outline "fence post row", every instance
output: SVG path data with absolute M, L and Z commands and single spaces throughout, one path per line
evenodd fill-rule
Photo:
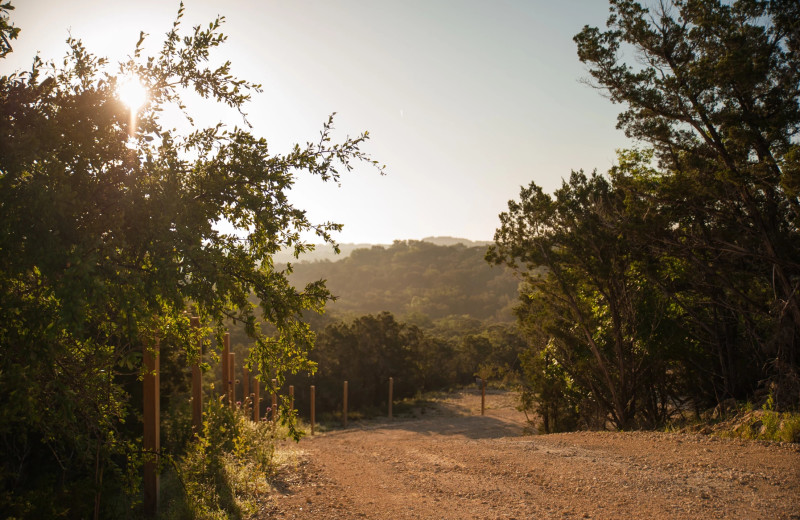
M 160 376 L 159 371 L 160 367 L 159 358 L 160 343 L 157 337 L 151 346 L 145 346 L 143 354 L 143 362 L 145 370 L 143 382 L 143 409 L 144 436 L 143 440 L 145 453 L 143 490 L 144 494 L 144 507 L 146 515 L 153 517 L 157 514 L 159 497 L 158 453 L 160 449 L 160 401 L 159 390 Z
M 158 453 L 160 449 L 159 360 L 159 339 L 155 338 L 152 346 L 144 348 L 143 361 L 145 369 L 143 394 L 144 408 L 144 450 L 148 456 L 144 465 L 144 506 L 146 514 L 153 516 L 157 515 L 159 494 Z M 230 349 L 230 333 L 225 333 L 223 337 L 223 350 L 221 358 L 222 372 L 223 394 L 231 406 L 235 406 L 235 354 Z M 192 427 L 195 434 L 202 432 L 202 373 L 200 367 L 202 360 L 202 340 L 198 339 L 199 358 L 192 368 Z M 250 396 L 254 421 L 260 421 L 260 385 L 257 377 L 253 378 L 253 385 L 251 394 L 250 381 L 251 373 L 243 365 L 243 400 Z M 316 385 L 310 385 L 310 424 L 311 436 L 315 434 Z M 343 411 L 342 416 L 343 426 L 347 428 L 348 414 L 348 381 L 343 381 Z M 277 397 L 277 380 L 272 378 L 272 421 L 277 421 L 278 416 Z M 388 418 L 393 419 L 393 378 L 389 377 Z M 290 410 L 294 410 L 294 385 L 289 385 Z M 485 381 L 482 381 L 481 415 L 484 415 Z M 200 328 L 200 317 L 191 317 L 192 328 Z

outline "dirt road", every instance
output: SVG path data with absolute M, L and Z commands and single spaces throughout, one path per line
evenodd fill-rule
M 514 408 L 514 395 L 501 392 L 488 393 L 486 416 L 480 416 L 480 397 L 477 391 L 465 391 L 447 398 L 417 418 L 367 423 L 305 439 L 283 449 L 287 460 L 276 485 L 276 492 L 265 505 L 262 518 L 291 519 L 407 518 L 436 519 L 628 518 L 637 519 L 800 519 L 800 447 L 729 440 L 696 435 L 643 432 L 629 433 L 592 432 L 523 436 L 524 416 Z

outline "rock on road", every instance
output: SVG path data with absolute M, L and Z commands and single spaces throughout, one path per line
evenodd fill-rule
M 524 414 L 515 410 L 515 395 L 498 391 L 488 392 L 486 416 L 480 416 L 480 394 L 467 390 L 442 400 L 417 418 L 363 423 L 282 446 L 283 455 L 288 457 L 275 484 L 275 491 L 266 501 L 260 518 L 325 520 L 357 518 L 484 519 L 583 518 L 608 519 L 800 519 L 800 448 L 796 445 L 780 445 L 685 434 L 652 432 L 590 432 L 523 436 Z

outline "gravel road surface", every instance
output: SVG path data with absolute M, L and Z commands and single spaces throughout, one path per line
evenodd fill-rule
M 515 409 L 516 395 L 499 391 L 488 392 L 486 415 L 480 416 L 480 394 L 468 389 L 443 399 L 414 418 L 364 422 L 282 446 L 280 452 L 285 461 L 276 481 L 274 493 L 266 499 L 260 519 L 382 519 L 405 518 L 432 519 L 541 519 L 558 518 L 631 519 L 800 519 L 800 446 L 721 439 L 702 435 L 652 432 L 587 432 L 545 435 L 523 435 L 526 417 Z

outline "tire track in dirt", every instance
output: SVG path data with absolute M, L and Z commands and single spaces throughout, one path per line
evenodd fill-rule
M 265 503 L 261 518 L 291 519 L 398 518 L 443 519 L 615 518 L 681 519 L 710 518 L 751 519 L 800 519 L 800 447 L 730 440 L 695 435 L 648 432 L 617 433 L 599 432 L 523 436 L 524 416 L 515 409 L 515 395 L 498 391 L 487 394 L 487 416 L 480 417 L 480 395 L 466 390 L 440 402 L 417 419 L 371 422 L 302 440 L 298 445 L 288 444 L 281 448 L 288 459 L 277 479 L 275 492 Z

